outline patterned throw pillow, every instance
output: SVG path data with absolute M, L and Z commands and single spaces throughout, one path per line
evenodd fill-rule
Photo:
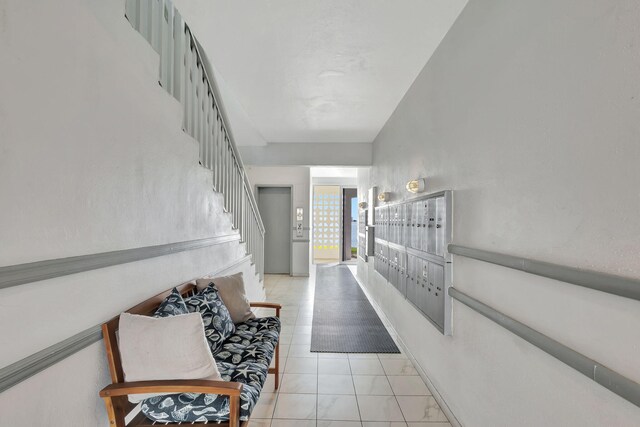
M 184 314 L 188 314 L 189 312 L 182 296 L 179 291 L 175 288 L 173 288 L 172 292 L 167 296 L 154 313 L 154 317 L 159 318 L 179 315 Z
M 205 329 L 205 335 L 211 350 L 214 355 L 218 352 L 225 340 L 235 332 L 235 326 L 231 318 L 230 314 L 219 295 L 217 290 L 212 284 L 197 294 L 185 300 L 185 303 L 189 312 L 199 312 L 202 316 Z

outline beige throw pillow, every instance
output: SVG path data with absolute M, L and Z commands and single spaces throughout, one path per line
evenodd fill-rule
M 204 278 L 196 280 L 196 285 L 199 291 L 205 288 L 212 282 L 214 283 L 219 292 L 219 294 L 228 310 L 234 323 L 240 323 L 255 318 L 246 295 L 242 272 L 233 275 L 213 278 Z
M 153 380 L 192 379 L 219 380 L 222 379 L 206 340 L 203 322 L 199 312 L 160 318 L 122 313 L 119 322 L 119 346 L 122 365 L 126 382 Z M 136 403 L 154 395 L 129 395 L 129 401 Z

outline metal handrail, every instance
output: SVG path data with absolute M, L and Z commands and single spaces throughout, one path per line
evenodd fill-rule
M 640 384 L 628 378 L 600 363 L 568 347 L 516 320 L 502 313 L 474 298 L 452 287 L 448 292 L 450 296 L 528 342 L 604 387 L 635 405 L 640 407 Z
M 452 254 L 493 264 L 568 283 L 631 299 L 640 300 L 640 280 L 631 278 L 556 264 L 485 250 L 450 244 L 447 251 Z
M 244 188 L 247 193 L 254 214 L 258 223 L 261 233 L 264 234 L 264 225 L 262 221 L 251 185 L 246 175 L 244 165 L 231 130 L 231 127 L 227 125 L 228 120 L 224 106 L 220 99 L 219 91 L 214 79 L 210 75 L 210 66 L 208 61 L 203 53 L 201 46 L 190 30 L 189 26 L 185 22 L 185 31 L 189 36 L 194 48 L 198 54 L 198 59 L 203 67 L 204 79 L 208 84 L 213 97 L 214 103 L 218 108 L 225 131 L 227 135 L 229 145 L 233 153 L 233 160 L 241 172 L 244 184 Z
M 225 107 L 217 85 L 214 79 L 209 77 L 209 74 L 213 74 L 210 69 L 210 63 L 199 42 L 195 38 L 187 24 L 184 25 L 187 29 L 196 50 L 203 65 L 204 75 L 210 87 L 215 102 L 219 109 L 222 121 L 229 138 L 230 145 L 233 151 L 238 166 L 242 173 L 244 185 L 250 200 L 251 206 L 257 218 L 260 229 L 263 235 L 265 230 L 258 208 L 251 184 L 247 178 L 244 165 L 235 141 L 231 127 L 226 124 L 228 121 Z

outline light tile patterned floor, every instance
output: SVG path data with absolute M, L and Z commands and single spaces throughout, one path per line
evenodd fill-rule
M 293 278 L 288 276 L 270 275 L 265 276 L 265 287 L 268 301 L 279 302 L 284 306 L 281 313 L 282 327 L 280 364 L 282 373 L 280 389 L 275 393 L 272 374 L 268 379 L 251 419 L 251 427 L 451 427 L 444 414 L 430 393 L 410 361 L 405 355 L 375 354 L 338 354 L 310 353 L 310 345 L 315 281 L 313 273 L 311 278 Z

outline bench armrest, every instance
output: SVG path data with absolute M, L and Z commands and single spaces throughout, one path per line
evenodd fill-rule
M 231 396 L 240 396 L 243 385 L 242 383 L 234 382 L 206 380 L 157 380 L 155 381 L 148 381 L 128 382 L 109 385 L 100 391 L 100 396 L 104 398 L 122 396 L 133 394 L 159 394 L 182 393 L 196 393 L 217 394 Z
M 257 308 L 270 308 L 275 309 L 276 313 L 276 316 L 279 317 L 280 315 L 280 311 L 282 307 L 282 305 L 278 303 L 264 302 L 250 302 L 250 307 Z

